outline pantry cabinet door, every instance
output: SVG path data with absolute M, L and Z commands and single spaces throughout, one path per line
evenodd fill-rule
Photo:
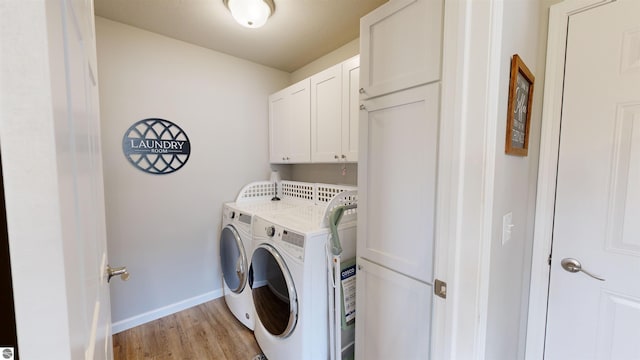
M 443 0 L 392 0 L 381 6 L 361 19 L 360 28 L 361 72 L 360 76 L 362 92 L 362 98 L 369 98 L 439 80 L 441 76 L 441 54 L 443 11 Z
M 428 359 L 430 351 L 430 341 L 432 286 L 359 258 L 358 262 L 356 280 L 356 296 L 357 302 L 355 354 L 355 360 L 421 359 Z
M 361 117 L 359 176 L 358 233 L 358 256 L 427 283 L 432 283 L 432 274 L 436 197 L 439 90 L 439 84 L 431 84 L 364 101 Z

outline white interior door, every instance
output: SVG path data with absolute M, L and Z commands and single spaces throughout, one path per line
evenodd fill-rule
M 620 0 L 570 16 L 567 44 L 562 123 L 558 164 L 556 203 L 545 353 L 545 359 L 640 359 L 640 240 L 640 0 Z M 561 263 L 575 258 L 584 270 L 603 279 L 599 280 L 584 272 L 571 272 L 564 269 Z
M 107 260 L 105 214 L 101 147 L 97 74 L 95 59 L 95 40 L 92 1 L 63 1 L 63 6 L 65 79 L 67 102 L 66 116 L 56 124 L 57 134 L 56 141 L 59 148 L 65 148 L 69 151 L 59 151 L 58 158 L 60 183 L 61 215 L 67 274 L 67 285 L 72 353 L 82 352 L 85 359 L 112 359 L 110 306 L 108 283 L 106 274 Z
M 52 0 L 48 1 L 4 1 L 0 7 L 0 99 L 0 128 L 9 238 L 20 359 L 112 359 L 109 293 L 105 271 L 107 258 L 95 45 L 93 0 Z

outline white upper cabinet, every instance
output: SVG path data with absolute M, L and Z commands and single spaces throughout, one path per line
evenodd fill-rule
M 362 99 L 374 97 L 439 80 L 441 72 L 441 54 L 443 6 L 443 0 L 391 0 L 361 19 L 360 27 L 361 43 L 361 71 L 360 78 Z
M 359 79 L 359 57 L 357 56 L 334 66 L 311 77 L 311 161 L 319 163 L 344 162 L 357 162 L 358 133 Z
M 359 93 L 360 83 L 359 79 L 360 69 L 360 57 L 356 56 L 342 63 L 342 91 L 343 95 L 342 114 L 342 151 L 341 155 L 345 155 L 345 160 L 349 162 L 358 162 L 358 156 L 359 120 Z
M 288 117 L 288 111 L 287 107 L 288 103 L 287 88 L 277 93 L 272 94 L 269 98 L 269 133 L 270 155 L 270 163 L 280 163 L 285 162 L 289 147 L 286 133 Z
M 323 163 L 358 162 L 359 104 L 359 55 L 347 60 L 269 96 L 269 125 L 270 163 Z
M 269 123 L 270 163 L 307 163 L 311 161 L 310 150 L 310 79 L 306 79 L 269 96 Z
M 342 138 L 341 134 L 342 120 L 342 78 L 341 65 L 338 64 L 311 77 L 311 154 L 312 162 L 335 162 L 339 160 L 341 155 L 341 146 Z

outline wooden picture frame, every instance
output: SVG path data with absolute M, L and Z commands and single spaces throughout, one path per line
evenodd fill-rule
M 506 134 L 505 153 L 511 155 L 524 156 L 528 156 L 528 148 L 530 127 L 534 85 L 535 77 L 516 53 L 512 56 L 508 104 Z

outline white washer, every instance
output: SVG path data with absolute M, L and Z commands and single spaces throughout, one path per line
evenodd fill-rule
M 329 316 L 327 274 L 327 246 L 330 230 L 321 224 L 327 208 L 323 206 L 311 205 L 297 208 L 293 211 L 256 215 L 253 222 L 254 250 L 251 262 L 249 279 L 256 311 L 256 318 L 254 334 L 259 345 L 267 358 L 278 360 L 310 360 L 317 359 L 326 360 L 329 356 Z M 355 257 L 356 221 L 344 222 L 338 229 L 345 258 Z
M 255 324 L 255 312 L 250 288 L 247 284 L 248 271 L 253 248 L 252 237 L 252 225 L 253 219 L 256 214 L 282 211 L 293 208 L 299 205 L 282 201 L 268 201 L 252 202 L 254 203 L 227 203 L 223 205 L 222 226 L 220 237 L 220 256 L 223 279 L 223 290 L 226 303 L 233 315 L 249 329 L 254 330 Z

